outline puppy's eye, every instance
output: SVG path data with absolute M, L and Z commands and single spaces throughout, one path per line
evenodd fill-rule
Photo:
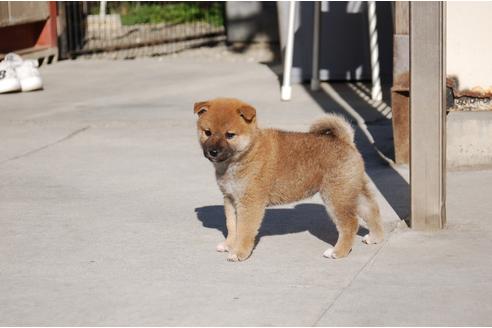
M 233 133 L 227 132 L 225 135 L 225 136 L 227 139 L 231 139 L 235 137 L 235 134 Z
M 210 130 L 204 130 L 204 132 L 207 137 L 211 136 L 211 134 L 212 134 Z

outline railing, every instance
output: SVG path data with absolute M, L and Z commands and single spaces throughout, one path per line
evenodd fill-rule
M 59 12 L 65 15 L 65 46 L 62 50 L 62 56 L 72 58 L 80 55 L 95 54 L 109 54 L 115 58 L 125 58 L 143 56 L 153 56 L 174 53 L 182 50 L 225 40 L 224 15 L 224 2 L 143 2 L 58 2 Z

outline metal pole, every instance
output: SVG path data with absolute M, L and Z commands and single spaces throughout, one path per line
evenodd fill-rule
M 320 1 L 314 1 L 314 9 L 313 32 L 313 44 L 312 67 L 311 90 L 315 91 L 319 90 L 320 86 L 319 73 L 319 54 L 320 32 L 320 17 L 321 5 Z
M 381 101 L 382 99 L 382 94 L 380 76 L 379 54 L 378 45 L 377 27 L 376 9 L 376 5 L 375 1 L 368 1 L 368 15 L 369 29 L 370 49 L 371 71 L 372 85 L 371 96 L 372 100 Z
M 445 2 L 410 2 L 410 9 L 410 155 L 411 213 L 411 222 L 412 228 L 423 230 L 444 228 L 446 220 L 445 200 L 446 190 L 446 124 L 445 97 L 446 91 L 445 70 Z
M 100 7 L 99 16 L 102 18 L 104 18 L 106 14 L 107 1 L 100 1 Z
M 289 6 L 289 12 L 288 27 L 286 47 L 284 62 L 283 82 L 281 89 L 281 100 L 286 101 L 291 100 L 291 76 L 293 57 L 294 37 L 295 17 L 295 13 L 296 1 L 290 1 Z

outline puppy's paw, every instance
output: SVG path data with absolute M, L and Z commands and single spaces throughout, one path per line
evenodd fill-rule
M 337 259 L 345 257 L 350 253 L 351 249 L 345 252 L 338 250 L 334 247 L 330 247 L 332 248 L 328 248 L 323 254 L 324 257 L 333 259 Z
M 231 262 L 234 262 L 243 261 L 249 258 L 251 252 L 244 252 L 240 251 L 234 252 L 236 251 L 231 251 L 228 256 L 227 260 Z
M 227 261 L 232 262 L 238 262 L 239 260 L 238 256 L 236 254 L 232 253 L 230 253 L 227 258 Z
M 220 243 L 216 246 L 216 251 L 219 252 L 229 252 L 230 249 L 226 241 L 224 241 Z
M 368 244 L 376 244 L 382 241 L 383 239 L 383 237 L 381 236 L 376 236 L 373 234 L 369 233 L 364 236 L 362 242 Z
M 333 247 L 329 248 L 323 253 L 323 255 L 324 257 L 328 258 L 335 259 L 337 258 L 337 254 L 335 252 Z

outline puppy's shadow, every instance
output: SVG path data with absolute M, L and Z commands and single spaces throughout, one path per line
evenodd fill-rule
M 311 204 L 300 204 L 291 209 L 281 208 L 271 208 L 266 210 L 264 219 L 257 238 L 257 242 L 264 236 L 282 235 L 307 231 L 319 239 L 329 244 L 334 245 L 338 237 L 338 233 L 334 224 L 328 215 L 323 205 L 309 203 Z M 224 239 L 227 235 L 227 231 L 223 206 L 216 206 L 207 206 L 196 208 L 197 217 L 202 223 L 204 227 L 217 229 L 222 232 Z M 362 236 L 369 232 L 366 229 L 361 227 L 358 234 Z

